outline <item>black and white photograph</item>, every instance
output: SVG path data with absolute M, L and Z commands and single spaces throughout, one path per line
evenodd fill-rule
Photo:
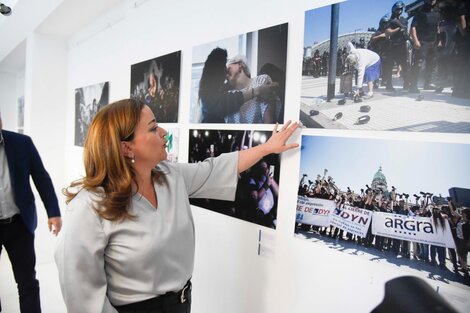
M 98 111 L 103 107 L 109 103 L 109 82 L 104 82 L 75 89 L 75 146 L 83 146 L 90 123 Z
M 275 229 L 277 221 L 277 210 L 279 187 L 280 165 L 280 157 L 276 154 L 270 154 L 259 161 L 249 169 L 239 174 L 238 183 L 236 192 L 235 201 L 227 201 L 208 199 L 190 199 L 191 204 L 216 212 L 253 223 Z M 239 151 L 254 147 L 267 141 L 272 133 L 267 131 L 247 130 L 207 130 L 195 129 L 190 131 L 189 150 L 189 163 L 201 162 L 210 157 L 216 157 L 223 153 Z
M 376 0 L 352 0 L 324 7 L 305 12 L 300 120 L 310 128 L 454 133 L 470 133 L 470 44 L 470 36 L 466 35 L 463 24 L 465 12 L 464 1 L 444 0 L 414 1 Z
M 469 289 L 470 279 L 468 272 L 468 260 L 470 228 L 470 170 L 467 165 L 470 152 L 470 144 L 442 143 L 336 137 L 310 136 L 303 135 L 301 145 L 301 157 L 295 227 L 295 237 L 299 238 L 345 253 L 399 268 L 407 272 Z
M 130 86 L 131 98 L 140 100 L 150 107 L 154 114 L 158 119 L 158 123 L 174 123 L 178 122 L 178 117 L 180 86 L 181 56 L 181 51 L 177 51 L 166 55 L 161 56 L 135 64 L 131 65 L 131 82 Z
M 190 122 L 195 123 L 263 124 L 283 123 L 286 76 L 287 44 L 288 24 L 286 23 L 201 45 L 193 48 L 192 76 L 191 87 Z

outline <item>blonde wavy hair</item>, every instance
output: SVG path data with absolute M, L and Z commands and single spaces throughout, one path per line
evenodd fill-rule
M 90 124 L 84 145 L 84 157 L 85 177 L 72 182 L 69 186 L 63 189 L 67 205 L 78 193 L 83 188 L 101 197 L 94 209 L 100 217 L 112 221 L 120 222 L 126 219 L 133 219 L 134 217 L 128 210 L 132 196 L 132 183 L 136 179 L 130 160 L 123 155 L 121 148 L 121 141 L 132 141 L 134 133 L 141 116 L 141 112 L 145 104 L 133 99 L 124 99 L 105 106 L 98 112 Z

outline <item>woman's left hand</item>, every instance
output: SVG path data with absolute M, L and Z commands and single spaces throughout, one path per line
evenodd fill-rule
M 271 153 L 276 153 L 278 154 L 291 149 L 298 147 L 299 145 L 298 143 L 294 143 L 286 144 L 287 140 L 290 138 L 293 133 L 299 126 L 301 122 L 293 122 L 289 119 L 283 126 L 279 131 L 278 128 L 279 126 L 276 122 L 272 135 L 266 143 L 267 147 Z

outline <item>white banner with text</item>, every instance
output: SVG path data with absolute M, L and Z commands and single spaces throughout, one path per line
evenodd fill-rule
M 403 215 L 399 215 L 391 213 L 378 212 L 374 212 L 372 223 L 372 234 L 387 237 L 414 242 L 416 242 L 438 246 L 444 246 L 448 248 L 455 248 L 455 243 L 453 239 L 449 224 L 447 220 L 445 222 L 445 228 L 440 225 L 436 226 L 431 217 L 414 217 Z
M 299 223 L 308 224 L 317 226 L 326 227 L 330 225 L 330 216 L 333 212 L 335 208 L 335 203 L 333 200 L 329 200 L 317 198 L 310 198 L 302 196 L 298 196 L 296 215 L 296 221 Z
M 340 208 L 336 208 L 333 213 L 331 217 L 330 224 L 356 236 L 365 237 L 369 228 L 371 221 L 373 212 L 367 210 L 354 207 L 348 205 L 344 205 Z

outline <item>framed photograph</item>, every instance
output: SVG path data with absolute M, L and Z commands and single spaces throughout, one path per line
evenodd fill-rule
M 225 201 L 209 199 L 190 199 L 191 204 L 216 212 L 253 223 L 271 228 L 276 228 L 280 169 L 280 159 L 278 154 L 272 154 L 265 157 L 249 169 L 239 175 L 235 201 Z M 208 158 L 217 156 L 224 153 L 242 150 L 264 143 L 270 136 L 272 132 L 252 130 L 207 130 L 195 129 L 190 131 L 190 138 L 189 142 L 190 150 L 188 159 L 190 163 L 201 162 Z
M 103 107 L 109 103 L 109 82 L 104 82 L 75 89 L 75 146 L 83 146 L 90 123 L 98 111 Z
M 445 6 L 423 2 L 406 4 L 392 0 L 377 1 L 371 0 L 356 0 L 339 3 L 337 45 L 330 46 L 332 6 L 323 7 L 305 12 L 304 45 L 300 107 L 300 120 L 309 128 L 456 133 L 470 133 L 470 115 L 467 110 L 470 97 L 469 78 L 470 59 L 465 55 L 466 47 L 456 27 L 457 6 L 449 4 Z
M 131 92 L 131 98 L 139 99 L 150 107 L 155 115 L 157 122 L 162 123 L 174 123 L 178 122 L 179 95 L 181 60 L 181 51 L 168 54 L 135 64 L 131 65 L 131 82 L 130 86 Z
M 296 237 L 345 253 L 386 265 L 397 266 L 414 275 L 441 280 L 462 287 L 467 283 L 462 270 L 462 262 L 467 260 L 467 253 L 463 254 L 462 245 L 463 241 L 455 232 L 456 226 L 465 221 L 470 212 L 470 169 L 465 165 L 470 154 L 470 144 L 464 144 L 336 137 L 308 136 L 303 135 L 301 146 L 301 158 L 295 228 Z
M 274 124 L 278 122 L 283 124 L 285 92 L 288 23 L 286 23 L 220 40 L 206 44 L 194 47 L 193 52 L 190 115 L 190 123 Z

